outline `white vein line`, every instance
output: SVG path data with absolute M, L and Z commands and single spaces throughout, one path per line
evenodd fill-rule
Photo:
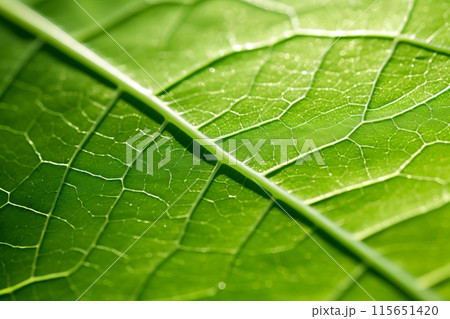
M 198 179 L 197 179 L 179 196 L 176 199 L 155 221 L 147 228 L 141 234 L 118 258 L 93 282 L 76 300 L 77 301 L 78 301 L 98 282 L 98 280 L 102 278 L 124 255 L 136 244 L 161 217 L 166 214 L 169 209 L 198 181 Z
M 82 11 L 93 21 L 126 55 L 159 87 L 165 94 L 179 106 L 184 113 L 188 115 L 195 124 L 195 125 L 199 125 L 197 121 L 183 108 L 183 106 L 178 103 L 166 90 L 136 59 L 117 41 L 99 22 L 81 5 L 79 3 L 77 0 L 73 0 Z
M 376 301 L 366 289 L 348 272 L 343 267 L 335 258 L 333 258 L 331 254 L 315 239 L 301 224 L 286 211 L 282 205 L 280 205 L 278 201 L 268 192 L 262 187 L 253 179 L 253 182 L 255 182 L 271 199 L 274 202 L 279 206 L 281 210 L 285 212 L 301 229 L 326 255 L 335 263 L 339 266 L 344 273 L 369 297 L 374 301 Z

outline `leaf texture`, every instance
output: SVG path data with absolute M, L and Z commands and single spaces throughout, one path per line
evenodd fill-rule
M 450 12 L 450 2 L 433 0 L 397 1 L 319 1 L 311 2 L 258 0 L 204 1 L 78 1 L 24 1 L 1 0 L 0 101 L 0 208 L 0 298 L 7 300 L 72 300 L 76 299 L 151 300 L 377 300 L 450 298 L 449 207 L 449 69 L 450 37 L 446 18 Z M 126 140 L 147 129 L 169 139 L 157 152 L 156 161 L 171 147 L 172 161 L 150 175 L 126 164 Z M 231 139 L 238 141 L 237 163 L 201 161 L 193 165 L 192 138 L 204 136 L 224 143 L 203 146 L 210 152 L 227 150 Z M 240 142 L 297 138 L 299 147 L 290 147 L 286 159 L 277 155 L 277 146 L 265 143 L 259 152 L 264 164 L 251 157 Z M 326 165 L 305 159 L 314 151 L 319 151 Z M 126 249 L 166 210 L 164 214 L 130 250 Z M 305 152 L 300 146 L 312 138 L 317 148 Z M 96 283 L 96 279 L 123 253 L 127 252 Z

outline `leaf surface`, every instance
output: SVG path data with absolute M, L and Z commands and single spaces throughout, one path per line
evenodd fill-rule
M 0 100 L 1 167 L 0 192 L 0 291 L 3 299 L 77 299 L 121 254 L 126 253 L 83 295 L 83 299 L 303 299 L 397 299 L 450 297 L 448 238 L 450 224 L 448 211 L 449 151 L 449 34 L 445 18 L 450 11 L 449 1 L 379 1 L 360 16 L 373 3 L 364 0 L 349 6 L 346 1 L 308 3 L 264 1 L 180 1 L 174 2 L 80 1 L 81 6 L 109 32 L 109 36 L 73 1 L 28 1 L 27 6 L 4 0 L 0 7 L 5 19 L 1 25 Z M 170 146 L 172 161 L 151 175 L 126 165 L 126 140 L 147 129 L 170 139 L 157 151 L 155 160 L 162 158 Z M 237 165 L 204 161 L 193 165 L 192 137 L 205 136 L 224 143 L 206 146 L 207 151 L 228 150 L 231 138 L 238 140 Z M 298 142 L 282 160 L 275 145 L 266 142 L 259 152 L 265 164 L 255 161 L 239 142 L 296 138 Z M 24 23 L 30 7 L 53 23 L 46 24 L 34 16 Z M 78 40 L 65 47 L 60 40 L 70 39 L 66 33 L 52 33 L 56 25 Z M 308 160 L 313 151 L 319 151 L 326 165 Z M 82 48 L 90 48 L 100 60 L 84 59 Z M 130 250 L 126 249 L 166 210 L 164 214 Z M 301 146 L 311 138 L 317 148 L 304 151 Z M 150 89 L 155 96 L 149 98 L 136 88 Z M 30 34 L 37 34 L 53 46 L 47 46 Z M 268 193 L 281 201 L 276 204 Z

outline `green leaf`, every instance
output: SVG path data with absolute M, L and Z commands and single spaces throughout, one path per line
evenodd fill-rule
M 313 2 L 257 0 L 209 1 L 79 1 L 26 1 L 0 0 L 0 47 L 0 156 L 0 298 L 7 300 L 143 299 L 286 300 L 354 300 L 431 299 L 450 298 L 449 209 L 449 71 L 450 37 L 446 25 L 450 2 L 434 0 L 399 1 Z M 142 132 L 160 134 L 130 166 L 127 157 L 127 140 Z M 193 139 L 202 139 L 203 152 L 214 154 L 219 161 L 193 160 Z M 268 143 L 274 139 L 296 139 L 297 147 L 290 146 L 284 159 L 279 146 Z M 141 168 L 163 159 L 169 150 L 172 160 L 151 174 Z M 261 161 L 247 151 L 244 140 L 254 145 L 266 139 L 258 154 Z M 160 145 L 153 160 L 142 155 L 159 141 Z M 313 148 L 301 147 L 313 140 Z M 325 165 L 316 159 L 319 153 Z

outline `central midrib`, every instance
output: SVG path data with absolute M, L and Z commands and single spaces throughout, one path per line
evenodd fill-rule
M 274 198 L 287 204 L 293 208 L 300 214 L 347 249 L 374 270 L 393 283 L 406 294 L 415 299 L 424 300 L 436 300 L 442 298 L 430 290 L 423 288 L 416 278 L 386 258 L 364 243 L 355 239 L 352 234 L 343 229 L 295 196 L 289 193 L 264 176 L 255 171 L 226 152 L 159 99 L 146 89 L 100 57 L 51 22 L 22 3 L 11 0 L 0 0 L 0 11 L 3 15 L 14 23 L 34 34 L 46 42 L 104 78 L 157 111 L 178 128 L 193 139 L 198 140 L 203 147 L 220 159 L 223 164 L 227 165 L 269 192 Z

